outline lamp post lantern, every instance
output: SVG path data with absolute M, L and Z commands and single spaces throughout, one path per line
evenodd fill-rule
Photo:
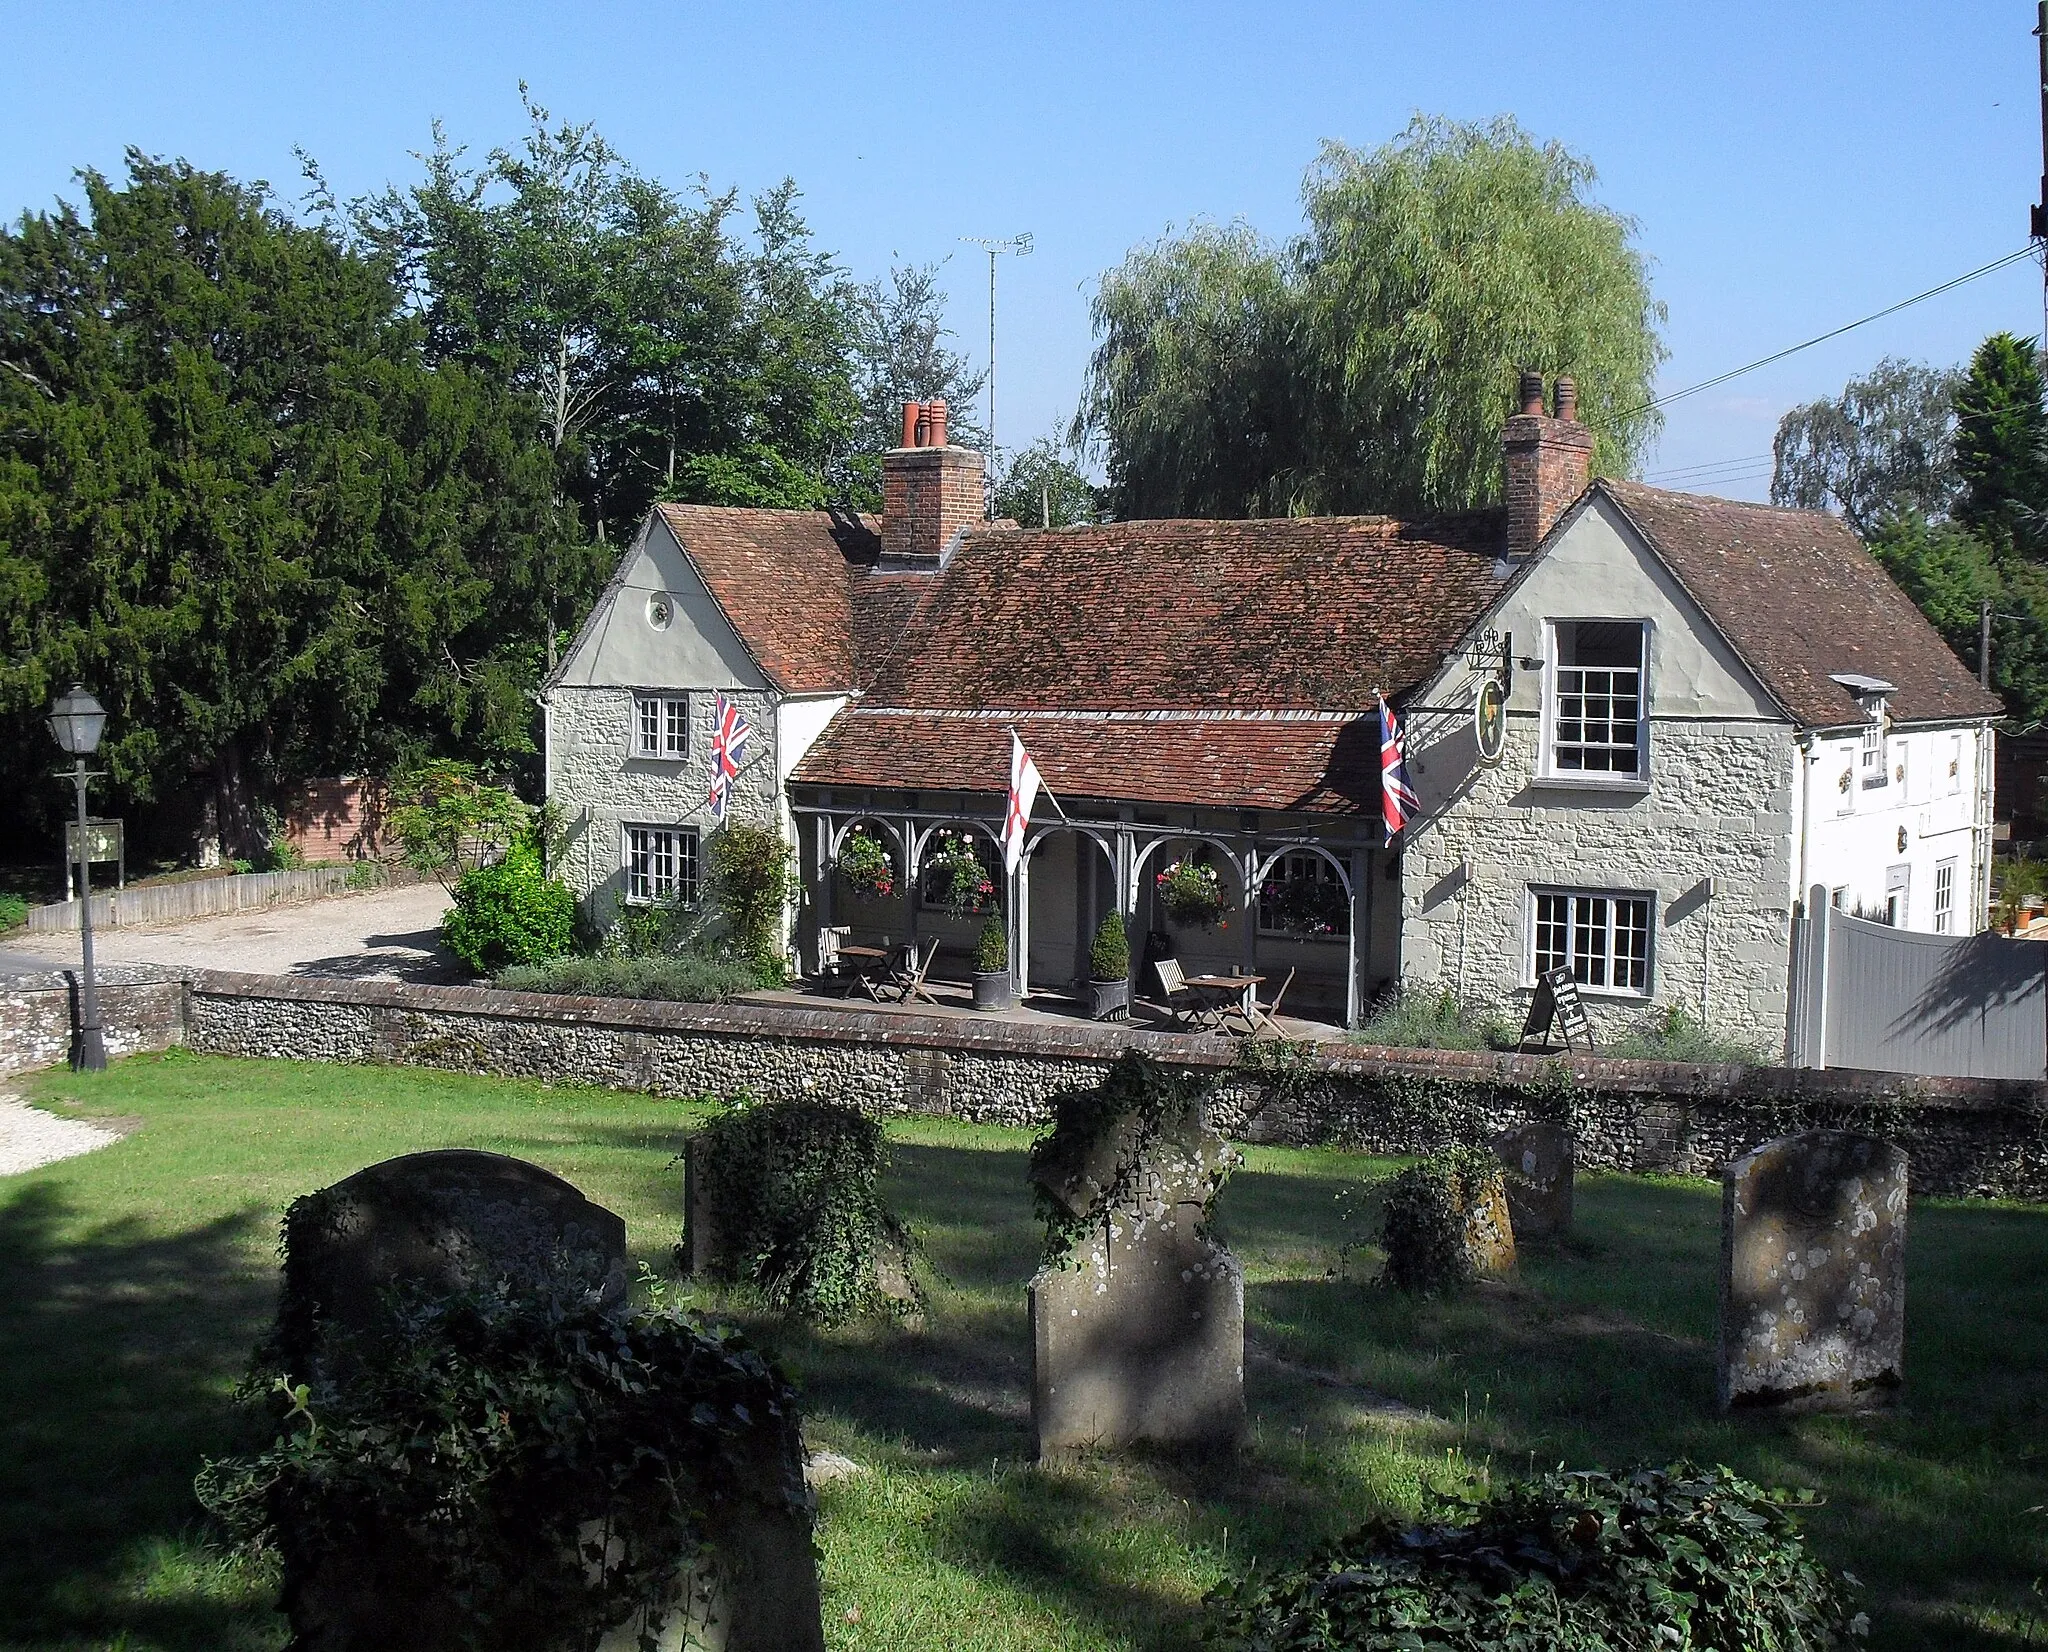
M 95 776 L 88 771 L 86 759 L 98 749 L 107 715 L 103 707 L 81 684 L 74 684 L 53 706 L 47 724 L 59 748 L 76 760 L 73 775 L 76 788 L 78 827 L 77 872 L 80 907 L 82 955 L 79 1044 L 75 1064 L 80 1070 L 103 1071 L 107 1062 L 97 998 L 90 913 L 88 817 L 88 781 Z

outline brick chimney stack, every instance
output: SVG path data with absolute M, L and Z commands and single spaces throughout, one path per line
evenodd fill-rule
M 983 457 L 976 449 L 948 445 L 946 401 L 904 403 L 903 446 L 883 454 L 882 560 L 886 567 L 935 567 L 944 548 L 959 529 L 980 524 L 985 518 Z
M 1531 554 L 1567 507 L 1577 499 L 1590 481 L 1593 433 L 1577 419 L 1577 389 L 1571 377 L 1559 375 L 1555 383 L 1554 416 L 1545 414 L 1543 376 L 1525 371 L 1520 378 L 1520 412 L 1506 420 L 1502 434 L 1507 515 L 1506 555 L 1517 560 Z

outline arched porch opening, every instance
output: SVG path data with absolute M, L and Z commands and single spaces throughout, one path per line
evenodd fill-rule
M 1012 928 L 1020 991 L 1065 994 L 1076 991 L 1089 975 L 1089 950 L 1097 928 L 1108 913 L 1122 911 L 1116 876 L 1116 841 L 1102 830 L 1063 824 L 1037 828 L 1029 835 L 1019 881 L 1021 930 Z
M 1250 966 L 1252 934 L 1248 909 L 1249 881 L 1246 850 L 1220 836 L 1192 832 L 1180 834 L 1164 833 L 1137 847 L 1133 857 L 1126 921 L 1129 927 L 1136 991 L 1151 996 L 1156 985 L 1149 964 L 1161 956 L 1178 958 L 1186 975 L 1221 974 Z M 1213 923 L 1184 922 L 1172 916 L 1160 880 L 1182 860 L 1215 867 L 1224 909 Z

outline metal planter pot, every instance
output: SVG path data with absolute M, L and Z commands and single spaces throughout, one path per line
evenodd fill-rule
M 1129 983 L 1126 978 L 1113 981 L 1090 980 L 1086 984 L 1091 1018 L 1097 1020 L 1127 1020 L 1129 1016 Z
M 976 1010 L 998 1011 L 1013 1008 L 1012 976 L 1007 970 L 990 972 L 974 971 L 972 975 L 973 1003 Z

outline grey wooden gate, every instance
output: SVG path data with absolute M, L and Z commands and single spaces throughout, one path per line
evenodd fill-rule
M 1794 1066 L 1845 1067 L 1935 1076 L 2040 1079 L 2048 1076 L 2048 945 L 1985 933 L 1957 936 L 1909 932 L 1848 915 L 1832 906 L 1826 887 L 1814 886 L 1794 930 L 1791 1057 Z

